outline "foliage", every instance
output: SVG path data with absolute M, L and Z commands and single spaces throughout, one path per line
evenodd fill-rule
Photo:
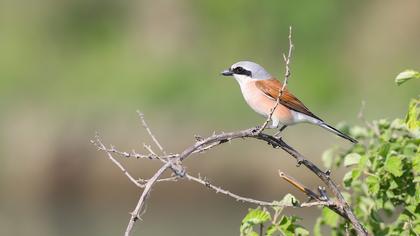
M 410 103 L 408 112 L 405 120 L 397 119 L 391 121 L 384 119 L 372 122 L 365 127 L 352 127 L 349 132 L 358 139 L 359 143 L 347 151 L 336 156 L 328 154 L 333 160 L 329 160 L 338 167 L 342 165 L 351 169 L 343 177 L 344 186 L 349 192 L 344 192 L 353 208 L 357 217 L 373 235 L 420 235 L 420 139 L 420 99 L 413 99 Z M 333 235 L 344 235 L 346 225 L 344 219 L 331 220 L 331 214 L 323 212 L 322 216 L 317 222 L 315 229 L 319 229 L 320 225 L 327 225 L 331 230 Z
M 257 209 L 250 209 L 248 213 L 244 218 L 241 225 L 240 230 L 241 236 L 256 236 L 260 235 L 271 236 L 281 234 L 281 235 L 290 236 L 299 235 L 304 236 L 309 235 L 309 232 L 304 228 L 298 224 L 299 218 L 294 216 L 280 216 L 280 215 L 284 207 L 273 207 L 273 218 L 270 213 L 267 209 L 255 208 Z M 290 194 L 287 194 L 280 203 L 285 206 L 291 206 L 297 204 L 297 200 Z M 254 230 L 257 226 L 259 233 Z M 264 226 L 268 226 L 265 231 L 264 230 Z
M 406 70 L 402 72 L 395 78 L 395 83 L 396 81 L 397 85 L 400 85 L 404 83 L 409 80 L 414 79 L 420 79 L 420 73 L 416 71 L 412 70 Z
M 326 168 L 345 167 L 349 171 L 344 175 L 343 184 L 345 190 L 342 194 L 353 208 L 356 216 L 372 235 L 420 235 L 420 99 L 416 98 L 411 101 L 405 119 L 396 119 L 392 120 L 382 119 L 368 123 L 364 126 L 356 126 L 350 127 L 342 124 L 342 131 L 346 130 L 360 142 L 344 152 L 334 148 L 326 151 L 322 158 Z M 313 230 L 315 236 L 323 236 L 321 228 L 328 229 L 332 235 L 356 235 L 356 233 L 343 218 L 327 208 L 323 208 L 321 215 L 317 220 Z M 283 216 L 280 221 L 275 221 L 268 229 L 265 235 L 273 235 L 268 233 L 272 229 L 278 229 L 283 221 L 287 221 L 291 234 L 281 231 L 282 235 L 297 235 L 297 228 L 295 224 L 298 218 Z M 396 80 L 397 84 L 404 83 L 403 76 Z M 266 223 L 270 219 L 269 215 L 267 220 L 261 223 Z M 241 235 L 259 235 L 257 234 L 245 234 Z

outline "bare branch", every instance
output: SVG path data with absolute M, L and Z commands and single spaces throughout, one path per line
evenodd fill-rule
M 179 180 L 181 178 L 177 176 L 173 176 L 171 177 L 165 178 L 161 178 L 156 181 L 157 182 L 175 182 Z M 151 180 L 149 179 L 145 179 L 139 178 L 137 181 L 137 182 L 142 183 L 146 183 Z
M 288 175 L 283 172 L 279 171 L 279 176 L 301 191 L 306 194 L 309 198 L 318 200 L 320 199 L 318 195 L 314 192 L 296 180 L 292 177 Z
M 126 175 L 130 181 L 134 183 L 137 187 L 144 188 L 145 186 L 141 184 L 126 170 L 124 166 L 113 157 L 110 151 L 108 151 L 104 145 L 99 137 L 98 133 L 93 141 L 92 139 L 91 142 L 91 143 L 95 145 L 98 149 L 106 152 L 109 159 Z
M 265 141 L 266 142 L 275 148 L 281 148 L 297 160 L 299 165 L 302 164 L 319 177 L 328 187 L 337 199 L 336 207 L 335 208 L 339 214 L 349 219 L 353 226 L 360 235 L 367 235 L 366 231 L 357 219 L 349 206 L 341 194 L 336 184 L 331 180 L 329 175 L 322 171 L 314 164 L 286 143 L 281 139 L 278 139 L 270 135 L 263 133 L 258 133 L 258 128 L 251 128 L 245 130 L 219 134 L 215 134 L 207 138 L 202 139 L 186 149 L 175 158 L 178 164 L 193 154 L 198 150 L 209 145 L 216 147 L 220 145 L 211 145 L 215 143 L 222 144 L 228 141 L 241 138 L 253 138 Z M 169 167 L 174 170 L 174 163 L 176 162 L 170 161 L 166 162 L 165 160 L 161 159 Z M 175 171 L 175 174 L 179 175 L 179 172 Z
M 207 180 L 199 177 L 195 177 L 191 175 L 187 174 L 184 176 L 189 180 L 194 181 L 205 186 L 210 189 L 214 190 L 217 193 L 221 193 L 235 199 L 237 201 L 242 202 L 246 202 L 262 206 L 280 206 L 280 204 L 275 202 L 270 202 L 257 200 L 250 198 L 240 196 L 229 191 L 223 189 L 212 184 Z
M 153 176 L 153 177 L 148 180 L 141 195 L 135 208 L 131 214 L 131 216 L 125 232 L 125 236 L 129 236 L 130 235 L 135 222 L 140 218 L 140 214 L 144 208 L 145 202 L 150 192 L 152 187 L 154 184 L 164 172 L 164 171 L 170 167 L 171 164 L 172 163 L 168 162 L 160 168 Z
M 260 128 L 258 132 L 260 133 L 267 127 L 268 123 L 272 120 L 272 116 L 274 112 L 279 105 L 280 103 L 280 99 L 284 92 L 287 86 L 289 78 L 290 78 L 291 74 L 290 64 L 291 62 L 292 54 L 294 47 L 292 40 L 292 26 L 289 26 L 289 34 L 288 39 L 289 43 L 289 47 L 287 57 L 283 52 L 283 57 L 285 64 L 285 71 L 283 83 L 280 90 L 275 104 L 273 108 L 271 109 L 269 114 L 266 120 Z
M 332 201 L 331 201 L 329 197 L 326 196 L 326 193 L 324 189 L 320 188 L 319 187 L 320 193 L 319 195 L 314 192 L 292 177 L 280 171 L 279 172 L 279 176 L 301 191 L 307 195 L 309 197 L 309 201 L 313 200 L 317 200 L 314 202 L 308 202 L 300 205 L 314 206 L 312 205 L 321 205 L 325 206 L 329 208 L 344 218 L 348 220 L 348 217 L 340 210 L 338 205 Z
M 165 156 L 166 154 L 166 153 L 159 141 L 156 138 L 149 127 L 144 118 L 144 114 L 142 113 L 138 110 L 137 112 L 140 119 L 142 123 L 142 125 L 146 130 L 153 141 L 159 149 Z

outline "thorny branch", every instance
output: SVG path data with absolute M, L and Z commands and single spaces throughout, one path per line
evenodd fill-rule
M 225 195 L 238 201 L 264 206 L 282 206 L 283 203 L 263 201 L 241 196 L 211 184 L 206 178 L 192 176 L 184 169 L 183 162 L 194 154 L 198 154 L 209 150 L 229 141 L 236 139 L 252 138 L 263 141 L 277 149 L 280 148 L 289 154 L 297 160 L 298 166 L 303 165 L 312 172 L 317 175 L 332 193 L 335 198 L 334 200 L 330 199 L 327 194 L 326 189 L 319 186 L 317 194 L 290 176 L 282 172 L 279 173 L 281 178 L 285 179 L 289 183 L 303 192 L 309 197 L 309 201 L 301 204 L 295 207 L 305 207 L 320 206 L 327 207 L 334 211 L 350 222 L 358 235 L 369 235 L 365 229 L 357 219 L 348 203 L 344 199 L 336 184 L 330 178 L 331 171 L 324 172 L 301 154 L 282 140 L 282 138 L 278 138 L 263 132 L 271 120 L 271 117 L 274 111 L 280 103 L 280 99 L 287 86 L 288 80 L 291 74 L 290 65 L 292 53 L 294 47 L 292 41 L 292 29 L 290 26 L 289 31 L 289 50 L 287 56 L 283 54 L 286 70 L 284 76 L 284 80 L 275 105 L 264 123 L 261 127 L 256 127 L 234 132 L 214 134 L 206 138 L 196 137 L 196 142 L 179 154 L 168 154 L 153 133 L 146 122 L 142 113 L 137 112 L 141 120 L 141 123 L 154 143 L 158 148 L 161 154 L 154 152 L 152 147 L 148 145 L 143 145 L 148 152 L 147 154 L 141 154 L 133 150 L 129 152 L 117 150 L 114 146 L 106 147 L 97 134 L 92 142 L 100 151 L 104 151 L 109 159 L 123 172 L 132 183 L 143 190 L 140 196 L 136 206 L 130 215 L 130 219 L 125 232 L 125 236 L 130 236 L 134 225 L 144 210 L 144 206 L 152 188 L 156 183 L 164 181 L 176 181 L 180 179 L 186 179 L 200 184 L 214 191 Z M 162 165 L 150 179 L 134 178 L 127 170 L 113 155 L 114 154 L 127 158 L 147 159 L 161 161 Z M 172 177 L 161 177 L 167 169 L 172 171 Z
M 133 226 L 144 206 L 145 201 L 153 184 L 157 182 L 164 170 L 171 168 L 174 174 L 179 178 L 185 178 L 201 184 L 215 191 L 226 195 L 240 201 L 266 206 L 275 206 L 274 202 L 267 202 L 239 196 L 221 188 L 214 186 L 204 179 L 192 176 L 186 172 L 182 165 L 182 161 L 201 150 L 208 147 L 214 148 L 222 144 L 235 139 L 246 138 L 252 138 L 264 141 L 274 148 L 281 148 L 297 160 L 299 165 L 303 165 L 319 177 L 330 190 L 336 199 L 336 202 L 331 202 L 327 196 L 325 190 L 320 189 L 320 197 L 317 197 L 317 202 L 301 204 L 306 207 L 316 205 L 322 205 L 328 207 L 350 221 L 356 231 L 361 235 L 367 235 L 366 231 L 357 219 L 348 204 L 344 199 L 335 183 L 330 178 L 330 173 L 322 171 L 313 163 L 282 140 L 265 133 L 258 133 L 258 127 L 248 129 L 234 132 L 218 134 L 214 134 L 206 138 L 200 140 L 184 150 L 181 154 L 175 154 L 165 158 L 157 158 L 165 164 L 161 168 L 144 186 L 135 180 L 127 171 L 112 155 L 102 142 L 98 135 L 92 142 L 100 150 L 106 152 L 108 156 L 129 178 L 137 186 L 144 189 L 141 197 L 130 219 L 130 222 L 127 228 L 126 235 L 130 235 L 131 230 Z M 313 197 L 314 194 L 310 194 L 309 197 Z

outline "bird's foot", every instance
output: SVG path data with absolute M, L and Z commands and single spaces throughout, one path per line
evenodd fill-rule
M 282 138 L 281 131 L 277 131 L 279 132 L 276 132 L 273 136 L 277 139 L 281 139 Z
M 274 137 L 278 139 L 282 138 L 281 137 L 281 135 L 280 135 L 287 126 L 288 125 L 283 125 L 279 130 L 278 132 L 274 134 Z
M 256 126 L 253 128 L 252 128 L 251 132 L 255 134 L 257 134 L 259 131 L 260 133 L 261 127 L 262 126 L 258 125 Z

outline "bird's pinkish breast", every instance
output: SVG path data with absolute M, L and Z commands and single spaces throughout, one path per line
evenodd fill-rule
M 255 111 L 260 114 L 266 117 L 270 114 L 271 109 L 275 106 L 276 102 L 265 94 L 259 89 L 256 86 L 254 81 L 248 81 L 240 85 L 244 97 L 249 106 Z M 278 121 L 283 124 L 289 124 L 293 119 L 291 112 L 288 108 L 280 104 L 279 104 L 273 114 L 272 119 Z

